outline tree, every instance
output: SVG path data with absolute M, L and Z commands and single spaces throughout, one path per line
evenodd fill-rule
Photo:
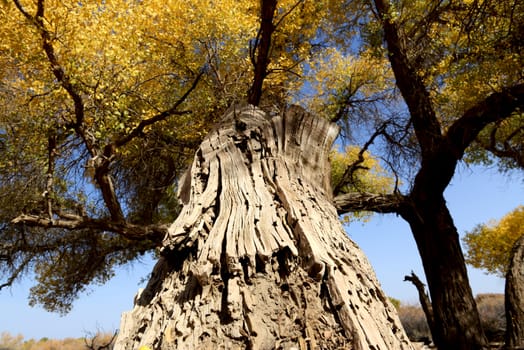
M 501 277 L 505 276 L 509 268 L 511 257 L 511 252 L 519 237 L 524 234 L 524 206 L 519 206 L 498 221 L 491 221 L 486 224 L 477 225 L 474 229 L 466 233 L 463 239 L 466 249 L 466 262 L 474 267 L 486 270 L 489 274 L 495 274 Z
M 380 24 L 378 32 L 382 34 L 397 86 L 409 111 L 409 118 L 394 131 L 402 137 L 391 137 L 393 145 L 404 143 L 408 147 L 413 144 L 419 160 L 408 193 L 399 197 L 396 201 L 391 198 L 374 199 L 374 204 L 380 204 L 377 211 L 398 213 L 409 223 L 422 259 L 433 306 L 437 334 L 435 342 L 439 348 L 454 349 L 480 349 L 487 345 L 470 288 L 456 228 L 445 202 L 443 193 L 469 146 L 473 144 L 480 132 L 490 125 L 504 124 L 512 119 L 522 106 L 524 89 L 520 74 L 512 69 L 522 66 L 521 45 L 513 42 L 522 23 L 522 6 L 516 2 L 414 2 L 396 3 L 380 0 L 373 3 Z M 338 204 L 342 207 L 346 204 L 341 200 Z M 492 69 L 485 70 L 489 64 Z
M 382 293 L 366 258 L 344 232 L 332 202 L 328 157 L 338 129 L 333 123 L 313 117 L 299 108 L 287 108 L 280 117 L 271 118 L 255 106 L 236 107 L 235 98 L 259 105 L 275 103 L 286 107 L 285 95 L 299 69 L 298 64 L 310 50 L 311 35 L 317 32 L 313 15 L 319 5 L 303 2 L 267 1 L 237 6 L 235 1 L 210 9 L 207 2 L 173 2 L 165 9 L 178 15 L 158 17 L 160 2 L 147 4 L 112 1 L 94 5 L 78 3 L 68 6 L 58 2 L 40 0 L 33 4 L 16 1 L 2 5 L 11 21 L 4 25 L 11 35 L 19 34 L 34 47 L 18 47 L 14 39 L 5 46 L 20 56 L 8 61 L 13 68 L 4 92 L 15 100 L 4 117 L 6 145 L 19 172 L 8 169 L 3 183 L 11 197 L 30 204 L 27 209 L 16 207 L 1 243 L 10 277 L 7 284 L 33 265 L 40 283 L 32 290 L 33 300 L 52 310 L 67 312 L 73 298 L 91 282 L 103 282 L 110 277 L 114 266 L 135 259 L 139 253 L 158 246 L 160 257 L 147 288 L 138 296 L 132 317 L 124 316 L 116 348 L 152 348 L 251 347 L 255 348 L 298 347 L 411 348 L 389 299 Z M 232 108 L 199 145 L 188 173 L 180 178 L 179 169 L 186 163 L 183 153 L 202 135 L 190 135 L 193 128 L 213 122 L 229 104 Z M 248 81 L 234 63 L 240 57 L 253 66 L 253 84 L 242 93 L 237 91 Z M 83 165 L 88 182 L 80 183 L 79 194 L 69 192 Z M 196 31 L 166 36 L 164 31 L 176 24 Z M 9 174 L 17 182 L 35 176 L 25 189 L 7 182 Z M 256 23 L 248 14 L 261 12 L 261 29 L 255 34 Z M 169 195 L 177 187 L 182 207 L 169 201 Z M 176 221 L 169 228 L 162 222 L 179 211 Z M 123 28 L 121 16 L 133 20 L 131 28 Z M 249 51 L 234 44 L 253 40 Z M 151 23 L 159 25 L 152 37 L 147 28 Z M 99 192 L 93 196 L 84 192 L 92 185 Z M 28 130 L 18 128 L 15 120 L 22 120 Z M 116 49 L 104 50 L 104 40 Z M 155 150 L 151 161 L 145 151 Z M 121 201 L 135 195 L 129 204 Z M 80 34 L 78 24 L 87 25 Z M 158 306 L 170 309 L 158 313 Z M 14 152 L 20 146 L 24 152 Z
M 364 349 L 369 347 L 410 348 L 393 306 L 380 289 L 364 256 L 345 234 L 330 201 L 329 171 L 318 167 L 327 166 L 329 150 L 337 131 L 333 124 L 313 117 L 298 108 L 289 109 L 282 117 L 268 118 L 261 110 L 249 106 L 233 109 L 203 142 L 180 190 L 184 206 L 180 215 L 170 228 L 159 260 L 147 287 L 139 294 L 133 312 L 125 313 L 116 348 L 129 349 L 145 345 L 155 348 L 244 348 L 265 349 L 299 347 L 322 348 L 351 347 Z M 170 310 L 169 317 L 162 310 Z
M 516 349 L 524 347 L 524 274 L 521 267 L 524 266 L 524 235 L 522 235 L 515 243 L 512 251 L 510 264 L 506 275 L 505 294 L 506 328 L 505 342 L 508 349 Z
M 515 164 L 523 129 L 520 114 L 523 102 L 521 31 L 524 11 L 519 1 L 315 1 L 210 2 L 204 1 L 143 2 L 109 1 L 99 4 L 76 3 L 70 6 L 49 0 L 26 4 L 16 0 L 2 3 L 6 40 L 1 47 L 3 84 L 0 89 L 9 113 L 3 114 L 1 145 L 9 156 L 2 160 L 3 201 L 17 204 L 3 207 L 2 262 L 9 274 L 7 284 L 34 266 L 42 288 L 33 289 L 34 301 L 65 312 L 76 295 L 90 283 L 106 281 L 116 265 L 131 261 L 143 252 L 159 246 L 162 256 L 148 289 L 137 298 L 137 309 L 147 327 L 125 324 L 123 329 L 138 329 L 143 336 L 121 342 L 162 341 L 153 335 L 158 314 L 152 305 L 167 306 L 153 293 L 177 276 L 193 281 L 179 301 L 197 300 L 205 286 L 215 286 L 222 298 L 220 318 L 232 342 L 271 340 L 262 327 L 259 340 L 250 332 L 259 326 L 245 320 L 247 335 L 235 333 L 244 319 L 239 307 L 249 310 L 248 297 L 227 297 L 236 287 L 248 296 L 250 270 L 277 277 L 264 251 L 261 262 L 233 249 L 227 243 L 205 245 L 206 232 L 234 232 L 245 221 L 220 218 L 223 189 L 230 188 L 227 172 L 208 188 L 221 191 L 207 193 L 200 187 L 212 180 L 213 169 L 225 159 L 244 159 L 246 169 L 256 169 L 257 152 L 273 150 L 272 143 L 255 145 L 241 133 L 253 129 L 252 139 L 268 127 L 257 109 L 236 108 L 241 117 L 237 123 L 232 109 L 218 126 L 224 128 L 224 145 L 234 144 L 230 149 L 201 149 L 221 132 L 212 133 L 199 149 L 191 167 L 199 179 L 189 174 L 183 182 L 179 176 L 212 124 L 238 101 L 249 101 L 271 114 L 281 112 L 293 127 L 272 132 L 274 140 L 303 140 L 304 145 L 289 147 L 292 155 L 303 162 L 306 173 L 298 182 L 298 170 L 287 163 L 287 151 L 276 154 L 280 166 L 269 167 L 276 172 L 292 167 L 287 183 L 293 184 L 294 202 L 280 179 L 263 173 L 266 189 L 282 209 L 277 221 L 309 248 L 290 252 L 274 255 L 286 278 L 288 270 L 312 276 L 329 310 L 334 307 L 347 337 L 355 316 L 337 297 L 344 269 L 334 270 L 349 245 L 335 227 L 319 244 L 312 244 L 319 233 L 304 232 L 296 206 L 312 216 L 309 226 L 318 227 L 317 217 L 328 219 L 329 201 L 335 204 L 339 214 L 364 210 L 401 215 L 410 225 L 423 262 L 434 311 L 438 347 L 449 349 L 479 349 L 487 346 L 468 281 L 458 235 L 443 194 L 459 162 L 467 155 L 474 161 L 503 156 L 500 150 L 512 150 L 504 159 Z M 353 184 L 355 173 L 365 167 L 360 159 L 348 166 L 332 195 L 326 186 L 317 186 L 324 163 L 313 166 L 304 160 L 316 161 L 307 140 L 328 144 L 331 137 L 291 138 L 287 133 L 300 130 L 292 120 L 310 120 L 303 112 L 284 113 L 292 102 L 299 102 L 313 112 L 343 126 L 343 138 L 362 145 L 362 152 L 381 153 L 384 164 L 394 171 L 399 180 L 390 193 L 369 193 Z M 370 305 L 390 310 L 375 289 L 362 288 L 371 294 Z M 199 264 L 194 249 L 206 247 L 211 266 Z M 283 300 L 296 293 L 289 283 L 276 291 Z M 308 317 L 294 317 L 291 309 L 285 316 L 306 329 Z M 249 219 L 256 209 L 247 199 L 241 207 Z M 373 341 L 402 341 L 402 332 Z M 388 324 L 387 316 L 358 336 Z M 229 285 L 208 283 L 210 276 L 221 276 Z M 184 205 L 178 205 L 172 195 L 178 187 Z M 182 334 L 200 316 L 175 329 Z M 195 198 L 203 194 L 209 207 L 201 208 Z M 375 285 L 375 281 L 357 280 L 355 286 Z M 329 241 L 344 241 L 330 253 Z M 78 185 L 79 174 L 85 173 L 89 181 Z M 217 216 L 199 218 L 205 208 Z M 353 263 L 352 269 L 366 271 L 366 266 Z M 309 338 L 329 342 L 321 333 Z M 259 125 L 243 120 L 248 113 Z M 195 236 L 180 234 L 196 227 Z M 318 121 L 319 131 L 332 130 Z M 257 252 L 272 240 L 254 246 Z M 167 228 L 178 212 L 175 226 Z M 307 285 L 299 287 L 306 297 Z M 280 245 L 274 253 L 287 251 Z M 94 185 L 94 194 L 84 191 Z M 327 203 L 317 212 L 317 203 Z M 258 198 L 245 191 L 246 198 Z
M 524 346 L 524 304 L 523 294 L 524 277 L 522 271 L 524 250 L 523 246 L 524 236 L 524 207 L 520 206 L 500 219 L 500 220 L 477 226 L 463 238 L 467 248 L 467 262 L 475 267 L 484 269 L 489 272 L 506 278 L 505 292 L 506 310 L 506 348 L 511 349 Z

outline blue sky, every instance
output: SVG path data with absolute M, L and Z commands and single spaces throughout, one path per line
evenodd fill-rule
M 14 335 L 21 334 L 27 339 L 47 337 L 52 338 L 81 337 L 98 330 L 111 331 L 118 328 L 121 312 L 132 309 L 132 301 L 137 289 L 143 285 L 139 283 L 151 270 L 153 261 L 146 261 L 121 270 L 118 275 L 105 285 L 100 287 L 94 286 L 91 293 L 83 296 L 75 303 L 72 311 L 63 318 L 57 314 L 49 313 L 38 307 L 28 307 L 27 300 L 31 281 L 22 281 L 9 290 L 0 290 L 0 332 L 7 331 Z M 388 295 L 398 299 L 405 303 L 417 303 L 416 289 L 409 282 L 403 282 L 404 276 L 412 270 L 422 278 L 424 277 L 419 256 L 408 226 L 403 220 L 394 215 L 374 216 L 370 222 L 365 224 L 355 223 L 348 227 L 349 236 L 360 245 L 372 263 L 382 287 Z M 457 227 L 461 234 L 478 224 L 491 219 L 497 219 L 524 202 L 524 181 L 521 175 L 504 176 L 493 170 L 461 167 L 446 192 L 446 198 Z M 504 283 L 502 279 L 487 275 L 481 271 L 469 268 L 469 275 L 473 293 L 503 293 Z

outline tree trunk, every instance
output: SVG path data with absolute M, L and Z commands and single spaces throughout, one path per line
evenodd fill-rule
M 331 199 L 328 153 L 339 128 L 323 120 L 313 117 L 298 108 L 292 108 L 282 116 L 271 118 L 251 105 L 229 112 L 219 126 L 209 134 L 196 153 L 192 166 L 181 186 L 179 195 L 185 206 L 166 236 L 160 258 L 144 291 L 136 297 L 134 310 L 124 313 L 115 349 L 136 349 L 143 345 L 154 349 L 412 349 L 394 308 L 380 288 L 373 271 L 362 251 L 346 236 Z
M 403 213 L 404 218 L 408 221 L 412 229 L 423 264 L 432 302 L 434 319 L 434 342 L 439 349 L 454 350 L 477 350 L 487 348 L 487 340 L 483 332 L 475 301 L 471 290 L 464 261 L 457 230 L 443 198 L 421 198 L 413 199 L 411 210 Z
M 510 264 L 506 277 L 505 291 L 506 323 L 506 349 L 511 350 L 524 349 L 524 235 L 522 235 L 513 246 Z

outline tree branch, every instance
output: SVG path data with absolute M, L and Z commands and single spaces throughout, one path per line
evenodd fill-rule
M 84 118 L 84 102 L 76 87 L 72 83 L 70 77 L 66 74 L 57 57 L 52 42 L 52 36 L 45 27 L 44 20 L 44 0 L 38 0 L 37 7 L 37 14 L 33 16 L 27 12 L 19 2 L 19 0 L 14 0 L 17 7 L 22 14 L 32 22 L 39 31 L 42 41 L 42 46 L 51 67 L 53 73 L 58 82 L 66 91 L 73 101 L 74 105 L 75 122 L 70 125 L 80 137 L 83 141 L 92 158 L 95 169 L 95 179 L 100 188 L 105 203 L 113 219 L 119 222 L 124 220 L 123 212 L 114 192 L 113 182 L 108 173 L 110 156 L 112 155 L 109 148 L 105 150 L 103 155 L 101 148 L 97 146 L 95 137 L 88 132 L 83 124 Z
M 389 60 L 396 79 L 396 83 L 408 107 L 416 135 L 419 142 L 424 161 L 426 155 L 431 155 L 437 147 L 442 142 L 442 136 L 441 127 L 434 110 L 430 96 L 421 77 L 411 63 L 403 43 L 405 38 L 401 38 L 398 28 L 389 0 L 374 0 L 375 6 L 384 31 L 384 38 L 387 45 Z
M 116 222 L 106 219 L 96 219 L 70 214 L 61 214 L 60 219 L 52 219 L 35 215 L 27 214 L 21 214 L 10 222 L 13 224 L 23 224 L 32 227 L 40 227 L 48 229 L 53 228 L 59 228 L 68 230 L 89 229 L 93 229 L 101 231 L 108 231 L 116 233 L 130 240 L 150 240 L 160 245 L 167 231 L 167 226 L 163 225 L 146 225 L 148 226 L 135 225 L 125 222 Z
M 427 293 L 426 292 L 424 283 L 420 280 L 418 276 L 412 271 L 410 276 L 407 275 L 404 277 L 404 281 L 409 281 L 416 287 L 419 297 L 419 301 L 426 317 L 427 322 L 433 339 L 436 339 L 436 334 L 435 320 L 431 302 Z
M 349 212 L 362 211 L 370 211 L 380 213 L 400 213 L 403 209 L 406 200 L 404 196 L 400 194 L 383 194 L 361 193 L 356 192 L 352 193 L 341 194 L 335 197 L 333 201 L 339 215 L 341 215 Z
M 463 156 L 465 150 L 475 139 L 483 128 L 489 124 L 509 117 L 514 112 L 518 109 L 524 109 L 524 84 L 518 84 L 498 92 L 493 93 L 485 99 L 479 102 L 464 113 L 462 117 L 452 124 L 445 136 L 447 141 L 453 149 L 458 160 Z
M 24 269 L 28 266 L 31 261 L 31 257 L 25 257 L 18 267 L 12 272 L 6 282 L 0 284 L 0 291 L 4 288 L 9 287 L 13 284 L 24 271 Z
M 204 69 L 201 69 L 197 76 L 190 87 L 175 103 L 171 108 L 156 115 L 155 116 L 145 120 L 142 120 L 137 127 L 133 129 L 130 133 L 119 139 L 114 143 L 115 147 L 120 147 L 126 144 L 136 137 L 140 135 L 143 131 L 145 127 L 153 124 L 160 121 L 164 120 L 170 116 L 175 114 L 180 115 L 189 113 L 189 111 L 177 111 L 177 108 L 183 103 L 198 84 L 205 71 Z
M 52 210 L 53 212 L 52 203 L 52 199 L 54 180 L 55 166 L 57 151 L 57 137 L 54 132 L 50 132 L 48 136 L 48 167 L 46 176 L 47 178 L 46 185 L 46 189 L 44 193 L 45 198 L 46 202 L 46 207 L 47 215 L 52 219 Z
M 360 165 L 365 161 L 364 154 L 373 143 L 376 138 L 380 135 L 384 133 L 387 126 L 389 122 L 386 121 L 373 133 L 369 139 L 363 146 L 360 150 L 358 154 L 358 158 L 352 164 L 348 165 L 339 183 L 334 187 L 333 192 L 335 196 L 339 195 L 341 193 L 342 187 L 352 182 L 353 182 L 353 176 L 356 171 L 360 169 L 368 169 Z
M 274 16 L 277 4 L 277 0 L 261 0 L 261 23 L 259 32 L 252 51 L 252 61 L 254 65 L 254 74 L 253 83 L 248 92 L 248 103 L 258 107 L 262 94 L 263 81 L 267 75 L 267 68 L 270 62 L 271 37 L 276 27 L 273 23 Z M 255 55 L 255 51 L 257 51 L 257 56 L 256 60 L 254 59 Z

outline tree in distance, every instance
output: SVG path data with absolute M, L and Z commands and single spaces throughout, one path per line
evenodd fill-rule
M 465 235 L 463 239 L 466 246 L 466 261 L 473 266 L 484 269 L 490 273 L 506 278 L 505 291 L 506 313 L 506 346 L 510 349 L 524 346 L 524 276 L 522 269 L 524 262 L 524 206 L 519 206 L 499 220 L 479 225 Z

